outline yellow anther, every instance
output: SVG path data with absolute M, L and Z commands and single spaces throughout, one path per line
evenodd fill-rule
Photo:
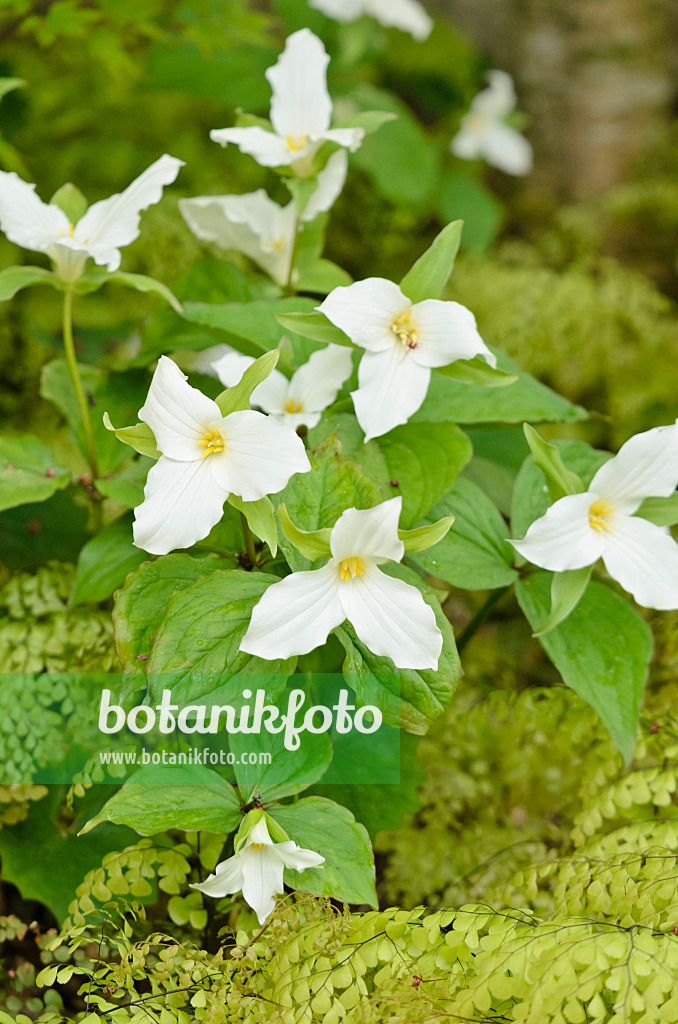
M 341 561 L 340 566 L 341 580 L 347 582 L 356 576 L 365 576 L 365 567 L 359 557 L 351 557 Z
M 302 412 L 303 406 L 302 402 L 297 402 L 292 398 L 288 398 L 284 404 L 284 411 L 291 414 Z
M 288 239 L 284 236 L 276 236 L 278 237 L 271 238 L 268 243 L 272 250 L 277 253 L 283 252 L 286 248 L 288 244 Z
M 607 517 L 614 512 L 614 506 L 608 501 L 602 499 L 594 502 L 590 505 L 588 512 L 588 522 L 591 527 L 601 533 L 611 530 Z
M 418 346 L 418 335 L 411 320 L 411 310 L 409 310 L 397 318 L 391 325 L 391 329 L 401 342 L 409 349 L 416 349 Z
M 73 223 L 69 223 L 69 228 L 68 233 L 70 238 L 74 238 L 74 227 Z
M 287 134 L 286 139 L 287 146 L 290 151 L 295 152 L 303 150 L 307 145 L 308 141 L 307 137 L 304 133 L 297 138 L 290 134 Z
M 266 844 L 262 843 L 252 843 L 251 845 L 254 850 L 257 851 L 261 850 Z
M 199 444 L 206 449 L 202 454 L 203 458 L 204 458 L 212 454 L 220 452 L 224 450 L 224 444 L 223 439 L 217 431 L 206 431 L 204 437 L 205 439 L 200 441 Z

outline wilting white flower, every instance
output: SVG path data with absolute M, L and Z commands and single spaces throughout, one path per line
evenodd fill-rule
M 394 27 L 410 33 L 416 40 L 423 41 L 430 35 L 434 22 L 418 0 L 309 0 L 309 5 L 319 10 L 327 16 L 339 22 L 350 22 L 364 15 L 372 16 L 385 27 Z
M 427 393 L 432 367 L 441 367 L 456 361 L 482 356 L 490 366 L 496 366 L 496 358 L 487 348 L 478 333 L 474 316 L 467 308 L 453 301 L 427 300 L 413 304 L 394 282 L 379 278 L 369 278 L 346 287 L 336 287 L 318 308 L 331 322 L 344 331 L 355 344 L 365 349 L 358 371 L 359 389 L 352 393 L 356 415 L 367 440 L 386 433 L 396 426 L 405 423 L 421 405 Z
M 284 892 L 283 874 L 286 867 L 302 872 L 305 868 L 316 868 L 324 864 L 325 858 L 314 851 L 301 848 L 293 841 L 273 843 L 263 816 L 250 830 L 244 845 L 235 855 L 218 864 L 214 872 L 202 883 L 195 883 L 190 886 L 209 896 L 219 898 L 241 891 L 246 902 L 256 913 L 259 923 L 263 925 L 275 907 L 274 895 Z
M 138 237 L 140 213 L 160 200 L 164 186 L 173 183 L 184 162 L 164 154 L 121 193 L 92 204 L 76 224 L 71 223 L 65 213 L 56 205 L 43 203 L 35 193 L 35 185 L 26 183 L 16 173 L 0 171 L 0 225 L 9 240 L 27 249 L 45 253 L 55 262 L 57 274 L 65 281 L 71 282 L 79 279 L 89 256 L 99 265 L 105 265 L 110 272 L 117 270 L 121 261 L 119 247 L 128 245 Z
M 301 439 L 291 429 L 251 410 L 234 412 L 224 417 L 216 403 L 188 384 L 185 376 L 171 359 L 162 355 L 155 371 L 146 402 L 138 416 L 152 428 L 161 456 L 149 472 L 144 493 L 144 501 L 135 511 L 134 544 L 152 554 L 164 554 L 176 548 L 188 547 L 206 536 L 221 517 L 225 500 L 231 492 L 247 501 L 255 501 L 284 487 L 293 473 L 311 470 Z
M 273 167 L 294 165 L 302 159 L 311 158 L 324 141 L 331 141 L 352 151 L 358 148 L 364 136 L 363 128 L 331 128 L 332 102 L 326 85 L 326 74 L 329 58 L 321 41 L 306 27 L 288 37 L 284 50 L 275 65 L 267 70 L 266 76 L 272 88 L 270 115 L 273 131 L 257 126 L 230 128 L 210 131 L 210 138 L 223 145 L 233 143 L 263 166 Z
M 297 212 L 294 200 L 282 207 L 269 198 L 263 188 L 251 193 L 236 195 L 195 197 L 178 201 L 180 210 L 191 231 L 200 239 L 217 244 L 220 248 L 242 253 L 259 265 L 281 286 L 286 285 L 289 279 L 297 226 Z M 301 222 L 310 222 L 320 214 L 329 210 L 342 190 L 347 175 L 348 159 L 344 150 L 338 150 L 330 158 L 326 166 L 317 176 L 317 187 L 311 196 L 301 217 Z
M 623 445 L 618 454 L 599 468 L 586 492 L 563 497 L 530 526 L 524 540 L 511 542 L 518 552 L 535 565 L 558 572 L 591 566 L 601 557 L 609 574 L 644 607 L 668 610 L 678 608 L 678 546 L 668 531 L 635 514 L 646 497 L 670 497 L 678 484 L 678 422 L 674 425 L 659 427 L 634 436 Z
M 332 528 L 330 539 L 331 557 L 324 567 L 316 570 L 295 572 L 268 588 L 254 609 L 249 627 L 240 645 L 241 650 L 269 660 L 307 653 L 324 643 L 331 631 L 348 618 L 360 640 L 376 655 L 389 657 L 398 668 L 436 669 L 442 648 L 442 635 L 436 623 L 434 612 L 416 588 L 382 572 L 377 566 L 390 560 L 401 561 L 405 548 L 398 536 L 398 522 L 403 500 L 399 495 L 367 510 L 347 509 Z
M 533 153 L 531 145 L 518 130 L 504 122 L 516 105 L 516 94 L 511 76 L 502 71 L 494 70 L 488 73 L 489 86 L 472 99 L 469 111 L 462 120 L 460 129 L 452 141 L 450 148 L 455 155 L 463 159 L 471 160 L 481 158 L 508 174 L 523 176 L 532 171 Z
M 289 380 L 276 368 L 251 394 L 251 404 L 261 409 L 279 422 L 284 423 L 295 429 L 302 425 L 312 428 L 319 422 L 322 412 L 334 401 L 341 386 L 350 375 L 352 370 L 351 349 L 330 343 L 326 348 L 314 352 L 306 363 L 299 367 Z M 233 351 L 222 355 L 213 362 L 212 366 L 221 382 L 227 387 L 237 384 L 244 372 L 255 359 Z

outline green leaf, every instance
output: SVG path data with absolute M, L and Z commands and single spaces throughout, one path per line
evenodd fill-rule
M 489 365 L 481 356 L 468 360 L 458 360 L 446 366 L 437 368 L 437 372 L 450 379 L 462 384 L 473 385 L 490 388 L 508 386 L 519 380 L 518 375 L 507 372 Z
M 277 314 L 276 319 L 282 327 L 299 335 L 319 342 L 336 344 L 353 347 L 352 343 L 346 334 L 330 322 L 324 314 L 317 311 L 311 312 Z
M 110 597 L 116 589 L 123 585 L 128 574 L 136 570 L 148 558 L 145 552 L 134 546 L 132 539 L 132 519 L 130 515 L 125 515 L 103 529 L 101 533 L 88 542 L 82 550 L 78 559 L 73 593 L 71 599 L 71 606 L 92 602 L 96 603 Z
M 382 711 L 384 724 L 404 729 L 415 734 L 424 734 L 449 704 L 461 674 L 461 669 L 451 626 L 441 608 L 437 596 L 416 572 L 400 564 L 390 563 L 380 568 L 384 572 L 416 587 L 434 612 L 437 624 L 443 635 L 443 647 L 437 670 L 395 669 L 390 658 L 375 655 L 359 640 L 350 624 L 346 623 L 335 631 L 347 655 L 343 667 L 347 682 L 355 689 L 358 705 L 374 705 Z
M 455 519 L 455 515 L 448 515 L 434 523 L 409 530 L 398 530 L 399 538 L 403 543 L 406 552 L 419 552 L 439 543 L 447 534 Z
M 438 235 L 430 247 L 415 263 L 400 283 L 401 290 L 414 304 L 427 299 L 438 299 L 451 274 L 460 244 L 463 222 L 459 220 L 447 225 Z
M 651 631 L 639 614 L 627 601 L 602 584 L 592 581 L 574 611 L 566 619 L 539 640 L 567 685 L 595 709 L 626 762 L 631 760 L 635 743 L 637 722 L 653 646 Z M 517 584 L 516 591 L 519 602 L 532 628 L 537 630 L 549 615 L 550 597 L 550 574 L 538 572 Z
M 460 476 L 451 494 L 447 496 L 432 509 L 426 518 L 432 520 L 443 514 L 455 516 L 454 527 L 433 551 L 415 555 L 413 560 L 428 573 L 462 589 L 494 589 L 511 585 L 519 577 L 512 567 L 515 555 L 507 539 L 509 534 L 505 521 L 489 498 L 470 480 Z
M 164 299 L 180 315 L 183 311 L 182 305 L 167 286 L 151 277 L 145 275 L 120 271 L 110 272 L 101 268 L 91 268 L 82 275 L 75 284 L 75 291 L 82 295 L 97 290 L 104 285 L 110 283 L 118 283 L 143 293 L 153 293 Z
M 545 475 L 550 498 L 554 502 L 565 496 L 580 493 L 585 489 L 578 475 L 565 467 L 560 451 L 556 446 L 543 440 L 535 429 L 526 423 L 523 428 L 535 463 Z
M 347 809 L 326 798 L 311 796 L 289 805 L 275 807 L 269 813 L 299 847 L 313 850 L 325 857 L 325 863 L 320 867 L 299 872 L 285 869 L 285 881 L 290 887 L 318 895 L 330 896 L 348 903 L 359 904 L 365 903 L 377 908 L 374 863 L 370 840 L 366 830 Z
M 0 437 L 0 511 L 20 505 L 43 501 L 67 486 L 70 480 L 70 474 L 64 469 L 55 464 L 53 455 L 50 449 L 34 435 L 28 434 L 15 437 Z
M 54 194 L 50 200 L 50 205 L 57 206 L 66 216 L 71 224 L 75 225 L 79 221 L 86 211 L 88 206 L 87 200 L 80 190 L 73 184 L 69 182 L 65 184 Z
M 333 126 L 336 128 L 362 128 L 366 136 L 371 135 L 383 125 L 387 123 L 398 119 L 398 115 L 394 112 L 373 110 L 375 111 L 363 111 L 343 119 Z
M 645 499 L 636 514 L 659 526 L 673 526 L 678 524 L 678 493 L 666 498 L 659 498 L 657 497 Z
M 144 488 L 148 472 L 153 464 L 153 459 L 146 457 L 136 459 L 115 476 L 95 480 L 95 487 L 100 494 L 128 508 L 133 508 L 141 504 L 144 498 Z
M 250 529 L 257 537 L 268 545 L 272 556 L 276 556 L 278 540 L 278 534 L 273 507 L 268 495 L 256 501 L 247 502 L 235 494 L 229 494 L 227 502 L 244 515 Z
M 331 556 L 330 540 L 331 528 L 327 527 L 321 530 L 305 531 L 298 528 L 290 518 L 285 505 L 281 504 L 278 508 L 278 514 L 280 518 L 283 532 L 288 541 L 307 559 L 311 562 L 321 558 L 327 558 Z
M 240 339 L 239 350 L 249 355 L 257 356 L 279 346 L 283 332 L 276 318 L 279 313 L 298 312 L 311 312 L 315 304 L 314 300 L 296 297 L 282 299 L 216 304 L 200 302 L 187 302 L 184 306 L 184 318 L 192 322 L 198 323 L 210 328 L 223 330 Z
M 551 609 L 548 616 L 541 626 L 533 635 L 537 637 L 544 636 L 568 617 L 580 601 L 590 581 L 592 566 L 588 566 L 580 569 L 554 573 L 551 585 Z
M 158 459 L 161 453 L 157 450 L 155 437 L 150 427 L 146 423 L 140 422 L 133 426 L 118 428 L 114 427 L 107 412 L 103 412 L 103 422 L 106 429 L 115 433 L 116 437 L 142 455 L 154 459 Z
M 249 410 L 251 394 L 258 385 L 268 378 L 276 366 L 280 355 L 279 349 L 275 349 L 258 358 L 246 370 L 238 383 L 228 388 L 217 397 L 216 403 L 224 417 L 235 411 Z
M 0 80 L 0 100 L 8 93 L 26 85 L 26 80 L 16 77 L 2 77 Z
M 19 291 L 26 287 L 39 284 L 47 284 L 59 290 L 63 287 L 59 277 L 53 271 L 31 266 L 13 266 L 0 271 L 0 302 L 9 300 Z
M 107 801 L 97 815 L 90 819 L 81 830 L 79 835 L 86 834 L 104 821 L 126 825 L 142 835 L 146 836 L 174 829 L 228 833 L 237 828 L 241 820 L 240 802 L 236 790 L 213 771 L 201 765 L 150 765 L 141 768 Z
M 284 732 L 274 734 L 263 730 L 258 733 L 234 733 L 229 738 L 230 749 L 236 756 L 234 768 L 237 781 L 244 802 L 248 803 L 256 796 L 266 804 L 300 792 L 322 778 L 332 758 L 332 743 L 327 733 L 305 733 L 297 750 L 288 750 L 284 745 Z M 256 754 L 270 754 L 270 763 L 247 764 L 239 759 Z M 281 712 L 286 711 L 286 703 Z
M 463 240 L 463 249 L 473 251 L 486 251 L 494 240 L 502 223 L 503 211 L 502 205 L 488 189 L 465 173 L 448 172 L 442 175 L 437 186 L 435 201 L 441 220 L 445 222 L 459 218 L 464 221 Z
M 310 292 L 325 295 L 337 287 L 350 285 L 354 279 L 342 268 L 328 259 L 320 258 L 303 268 L 299 268 L 299 274 L 295 281 L 295 288 L 301 292 Z

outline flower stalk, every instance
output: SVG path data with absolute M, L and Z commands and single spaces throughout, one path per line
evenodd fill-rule
M 71 287 L 66 287 L 64 294 L 62 328 L 63 340 L 66 360 L 73 388 L 79 408 L 85 437 L 87 459 L 93 481 L 98 478 L 98 466 L 96 450 L 88 402 L 82 384 L 78 368 L 73 339 L 72 312 L 73 291 Z

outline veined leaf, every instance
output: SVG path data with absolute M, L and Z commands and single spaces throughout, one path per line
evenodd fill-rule
M 519 379 L 517 374 L 510 373 L 489 365 L 483 358 L 479 356 L 469 360 L 458 360 L 446 366 L 437 368 L 437 372 L 450 379 L 462 384 L 473 385 L 491 388 L 502 387 L 515 383 Z
M 282 327 L 304 337 L 324 343 L 332 343 L 352 347 L 352 343 L 346 334 L 330 322 L 324 314 L 318 311 L 304 313 L 293 313 L 277 314 L 276 319 Z
M 6 268 L 0 272 L 0 301 L 6 301 L 12 298 L 17 292 L 26 287 L 41 284 L 46 284 L 63 291 L 63 283 L 56 273 L 47 269 L 29 266 L 15 266 Z

